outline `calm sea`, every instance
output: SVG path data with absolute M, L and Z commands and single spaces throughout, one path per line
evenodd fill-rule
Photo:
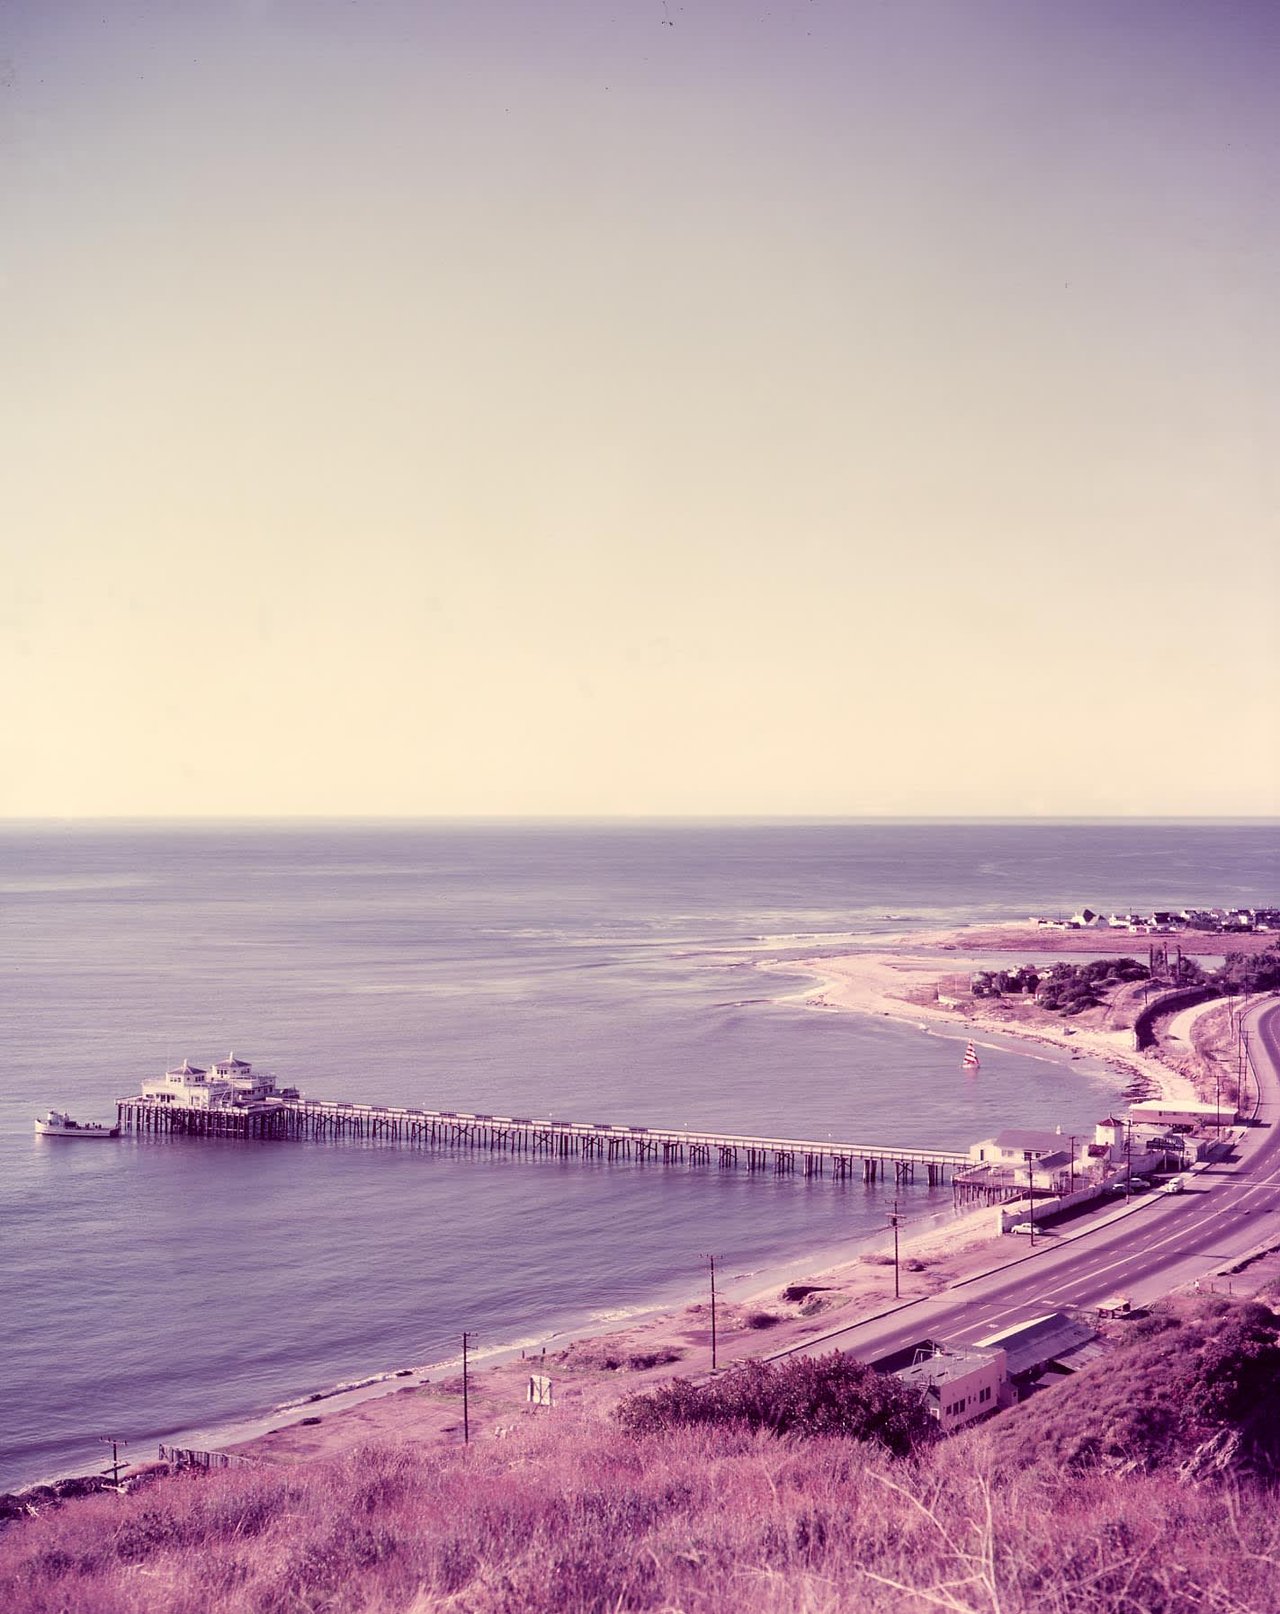
M 6 933 L 0 1107 L 0 1487 L 99 1465 L 104 1433 L 129 1439 L 128 1456 L 154 1456 L 153 1443 L 377 1372 L 450 1358 L 465 1327 L 492 1348 L 696 1290 L 707 1250 L 732 1274 L 865 1235 L 884 1225 L 884 1190 L 671 1168 L 451 1156 L 386 1145 L 251 1144 L 146 1138 L 83 1146 L 33 1138 L 32 1118 L 53 1104 L 83 1118 L 114 1118 L 114 1100 L 182 1056 L 202 1063 L 233 1050 L 316 1097 L 961 1147 L 1005 1124 L 1090 1126 L 1115 1093 L 1114 1077 L 1059 1060 L 991 1048 L 978 1081 L 960 1075 L 956 1043 L 903 1026 L 805 1009 L 787 998 L 810 983 L 756 971 L 755 960 L 837 951 L 887 932 L 1069 909 L 1277 901 L 1276 828 L 1269 824 L 704 824 L 0 826 L 0 889 Z M 914 1188 L 912 1211 L 945 1209 L 950 1192 Z

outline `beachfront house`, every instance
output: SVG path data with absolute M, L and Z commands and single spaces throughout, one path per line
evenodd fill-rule
M 1161 1099 L 1138 1102 L 1130 1107 L 1130 1117 L 1135 1124 L 1141 1123 L 1158 1129 L 1178 1125 L 1194 1127 L 1198 1130 L 1211 1130 L 1235 1125 L 1239 1117 L 1234 1105 L 1224 1095 L 1219 1102 L 1208 1101 Z
M 1044 1157 L 1058 1154 L 1066 1150 L 1068 1160 L 1075 1156 L 1078 1139 L 1067 1136 L 1059 1128 L 1053 1131 L 1029 1129 L 1006 1129 L 995 1136 L 969 1146 L 969 1157 L 976 1164 L 983 1164 L 1024 1167 L 1029 1154 L 1033 1163 L 1038 1162 Z

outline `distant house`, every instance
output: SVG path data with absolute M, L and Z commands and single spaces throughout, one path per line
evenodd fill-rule
M 1006 1129 L 995 1136 L 970 1146 L 969 1158 L 977 1163 L 1024 1165 L 1028 1151 L 1034 1160 L 1060 1152 L 1068 1141 L 1060 1131 L 1045 1131 L 1026 1129 Z
M 251 1064 L 230 1054 L 226 1059 L 218 1060 L 209 1069 L 194 1066 L 186 1059 L 159 1077 L 142 1079 L 140 1094 L 144 1102 L 186 1109 L 213 1110 L 240 1107 L 297 1096 L 295 1089 L 277 1090 L 275 1077 L 267 1072 L 255 1072 Z
M 1119 1159 L 1124 1153 L 1127 1121 L 1110 1115 L 1096 1124 L 1094 1142 L 1089 1151 L 1091 1156 L 1112 1161 Z
M 1144 1123 L 1157 1127 L 1184 1125 L 1208 1128 L 1234 1125 L 1237 1119 L 1236 1107 L 1224 1100 L 1218 1104 L 1211 1102 L 1184 1100 L 1149 1100 L 1130 1105 L 1130 1116 L 1134 1123 Z

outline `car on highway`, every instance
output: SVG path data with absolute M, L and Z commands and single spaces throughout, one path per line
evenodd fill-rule
M 1178 1175 L 1169 1179 L 1161 1185 L 1161 1191 L 1167 1194 L 1182 1194 L 1185 1190 L 1185 1180 Z

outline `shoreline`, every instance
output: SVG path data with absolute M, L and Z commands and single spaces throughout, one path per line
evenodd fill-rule
M 1158 1059 L 1135 1052 L 1119 1032 L 1013 1024 L 967 1005 L 967 1012 L 902 994 L 934 992 L 948 974 L 961 974 L 972 954 L 1005 950 L 1032 956 L 1133 950 L 1142 937 L 1110 937 L 1105 948 L 1092 933 L 1032 932 L 1017 922 L 978 929 L 841 938 L 846 951 L 800 959 L 759 956 L 750 965 L 762 973 L 812 977 L 813 985 L 778 993 L 771 1001 L 788 1007 L 883 1017 L 961 1042 L 974 1033 L 1052 1049 L 1059 1055 L 1085 1056 L 1147 1091 L 1174 1097 L 1191 1085 Z M 560 1407 L 597 1408 L 677 1374 L 701 1374 L 709 1365 L 709 1323 L 705 1299 L 681 1284 L 680 1293 L 620 1314 L 567 1320 L 540 1334 L 513 1328 L 514 1340 L 480 1348 L 471 1355 L 471 1423 L 481 1437 L 532 1411 L 521 1399 L 530 1371 L 546 1371 L 556 1384 Z M 168 1439 L 254 1461 L 292 1462 L 333 1455 L 374 1439 L 452 1444 L 461 1437 L 460 1357 L 432 1363 L 395 1367 L 292 1398 L 271 1408 L 207 1428 L 173 1432 Z M 835 1246 L 771 1259 L 756 1270 L 721 1277 L 720 1357 L 726 1361 L 803 1344 L 806 1336 L 826 1331 L 836 1311 L 844 1323 L 894 1302 L 883 1248 L 891 1240 L 888 1228 Z M 901 1229 L 902 1302 L 921 1298 L 990 1260 L 996 1238 L 990 1209 L 925 1212 Z M 19 1488 L 17 1496 L 57 1483 L 46 1479 Z M 134 1464 L 126 1473 L 141 1475 L 157 1467 L 153 1462 Z M 805 1292 L 793 1303 L 781 1298 L 792 1289 Z M 767 1327 L 744 1320 L 768 1313 Z
M 835 1012 L 858 1013 L 915 1025 L 928 1032 L 948 1032 L 961 1042 L 976 1032 L 1054 1048 L 1074 1057 L 1091 1056 L 1127 1079 L 1130 1089 L 1140 1083 L 1142 1093 L 1175 1102 L 1196 1097 L 1192 1083 L 1158 1058 L 1134 1049 L 1131 1030 L 1064 1024 L 1060 1020 L 1025 1023 L 967 1003 L 962 1007 L 939 1001 L 939 988 L 949 975 L 967 974 L 978 954 L 1002 950 L 1028 955 L 1027 928 L 1018 922 L 974 931 L 944 931 L 876 938 L 873 945 L 852 952 L 789 960 L 758 960 L 755 967 L 763 973 L 789 973 L 813 976 L 815 985 L 779 1000 Z M 1063 951 L 1123 953 L 1124 948 L 1093 948 L 1091 933 L 1078 933 L 1081 945 L 1061 949 L 1057 939 L 1072 932 L 1047 931 L 1036 934 L 1041 955 L 1051 960 Z
M 1128 1047 L 1123 1032 L 1013 1025 L 981 1012 L 964 1013 L 898 995 L 913 976 L 922 990 L 961 967 L 970 953 L 993 950 L 998 935 L 1010 950 L 1025 951 L 1026 927 L 1017 923 L 972 933 L 941 931 L 874 937 L 855 951 L 803 959 L 756 958 L 750 966 L 764 974 L 812 975 L 814 985 L 775 995 L 774 1003 L 840 1013 L 868 1013 L 961 1041 L 974 1032 L 1019 1043 L 1033 1043 L 1076 1058 L 1089 1058 L 1127 1081 L 1128 1089 L 1176 1097 L 1191 1085 L 1162 1062 Z M 689 1361 L 690 1353 L 710 1349 L 704 1302 L 687 1290 L 683 1300 L 639 1308 L 626 1319 L 572 1323 L 536 1341 L 533 1358 L 519 1345 L 495 1348 L 475 1377 L 472 1399 L 504 1401 L 504 1416 L 517 1417 L 528 1410 L 512 1399 L 512 1380 L 536 1369 L 570 1376 L 563 1395 L 570 1404 L 595 1407 L 678 1373 L 697 1372 L 710 1363 Z M 721 1322 L 720 1354 L 727 1360 L 749 1353 L 733 1347 L 769 1340 L 770 1350 L 800 1343 L 828 1325 L 806 1319 L 849 1307 L 848 1320 L 887 1299 L 892 1288 L 882 1276 L 889 1229 L 830 1248 L 772 1261 L 758 1271 L 723 1280 L 718 1291 L 729 1323 Z M 446 1395 L 460 1359 L 412 1371 L 418 1382 L 397 1388 L 385 1382 L 361 1397 L 360 1405 L 333 1409 L 336 1418 L 358 1413 L 352 1425 L 336 1431 L 292 1421 L 226 1447 L 240 1455 L 266 1460 L 297 1461 L 347 1448 L 353 1440 L 433 1438 L 444 1443 L 457 1434 L 458 1407 L 435 1401 L 432 1418 L 407 1417 L 406 1392 Z M 964 1265 L 989 1262 L 996 1236 L 990 1208 L 926 1213 L 917 1220 L 930 1226 L 904 1224 L 901 1248 L 903 1302 L 934 1292 L 959 1275 Z M 598 1374 L 619 1375 L 618 1366 L 580 1366 L 573 1360 L 636 1359 L 678 1351 L 673 1358 L 602 1381 Z M 778 1314 L 767 1330 L 745 1332 L 739 1316 L 754 1310 Z M 778 1299 L 789 1290 L 809 1288 L 809 1313 L 789 1308 Z M 1047 952 L 1064 932 L 1052 932 L 1036 938 Z M 1098 951 L 1087 934 L 1079 951 Z

